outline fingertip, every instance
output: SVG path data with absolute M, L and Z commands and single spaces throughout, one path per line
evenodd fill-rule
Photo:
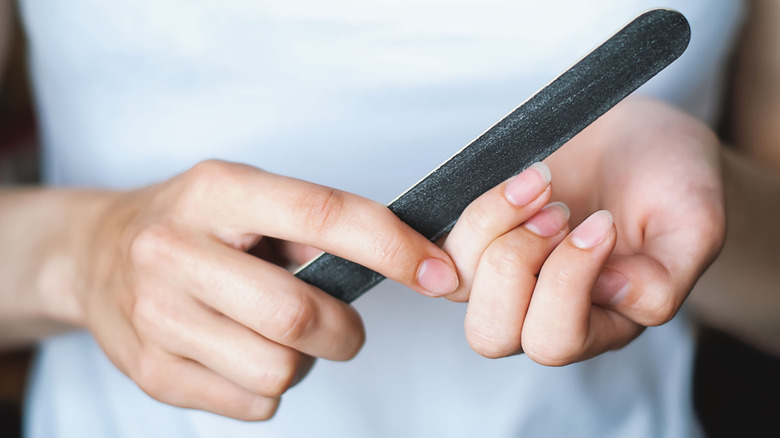
M 549 186 L 551 179 L 551 172 L 548 166 L 541 162 L 537 162 L 528 167 L 527 169 L 509 180 L 504 189 L 504 195 L 511 204 L 517 207 L 523 207 L 529 204 L 541 194 Z
M 571 233 L 570 240 L 573 246 L 583 250 L 588 250 L 596 247 L 605 242 L 613 228 L 614 223 L 614 219 L 611 213 L 607 210 L 601 210 L 594 213 L 584 221 Z
M 545 183 L 551 182 L 552 177 L 550 168 L 546 164 L 542 162 L 537 162 L 529 166 L 538 172 L 542 178 Z
M 570 210 L 563 202 L 552 202 L 544 207 L 536 214 L 523 224 L 524 227 L 533 233 L 541 237 L 552 237 L 557 235 L 568 225 L 568 221 L 570 217 Z
M 425 260 L 420 264 L 417 273 L 417 283 L 429 296 L 438 297 L 452 293 L 458 288 L 459 280 L 455 268 L 448 263 L 440 259 L 431 257 Z

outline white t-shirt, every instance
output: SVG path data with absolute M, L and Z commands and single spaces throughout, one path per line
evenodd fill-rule
M 21 0 L 21 8 L 30 39 L 32 68 L 44 145 L 44 172 L 47 182 L 59 185 L 132 188 L 166 179 L 209 157 L 233 160 L 351 191 L 386 203 L 638 14 L 654 6 L 670 6 L 684 13 L 692 24 L 692 41 L 685 55 L 641 90 L 674 103 L 710 124 L 716 119 L 724 66 L 742 14 L 741 2 L 614 0 L 581 1 L 307 0 L 270 1 L 160 0 L 66 1 Z M 356 359 L 346 363 L 319 361 L 307 379 L 286 394 L 276 418 L 264 423 L 243 423 L 203 412 L 170 407 L 148 397 L 110 363 L 89 334 L 81 331 L 43 341 L 28 393 L 26 428 L 29 437 L 137 437 L 446 436 L 635 437 L 690 436 L 699 434 L 690 399 L 693 338 L 684 314 L 662 327 L 650 329 L 624 349 L 564 368 L 545 368 L 522 356 L 491 361 L 470 351 L 463 334 L 464 305 L 422 297 L 387 280 L 355 303 L 366 324 L 368 342 Z

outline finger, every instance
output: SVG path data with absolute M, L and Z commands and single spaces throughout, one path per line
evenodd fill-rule
M 182 195 L 184 210 L 203 209 L 205 198 L 210 208 L 202 212 L 201 227 L 216 234 L 224 242 L 233 243 L 247 240 L 246 234 L 259 234 L 309 245 L 361 264 L 426 295 L 437 296 L 452 292 L 457 286 L 457 276 L 454 265 L 446 253 L 403 222 L 383 205 L 356 195 L 326 187 L 266 172 L 244 165 L 213 161 L 199 164 L 182 177 L 189 189 Z
M 266 420 L 272 417 L 278 408 L 279 398 L 264 397 L 253 393 L 197 363 L 180 357 L 176 357 L 155 348 L 148 348 L 139 357 L 130 376 L 143 391 L 159 401 L 179 407 L 203 410 L 245 421 L 253 421 Z
M 481 355 L 492 358 L 502 357 L 521 352 L 521 332 L 531 295 L 536 283 L 536 277 L 544 261 L 565 236 L 568 231 L 569 210 L 563 203 L 551 203 L 521 226 L 494 240 L 483 254 L 478 266 L 470 296 L 465 322 L 466 338 L 473 349 Z
M 588 358 L 605 351 L 622 346 L 641 332 L 641 327 L 621 315 L 592 305 L 591 292 L 604 265 L 615 245 L 616 233 L 611 214 L 605 210 L 593 214 L 575 229 L 552 253 L 542 267 L 522 331 L 522 347 L 525 353 L 534 360 L 545 365 L 559 366 Z
M 354 356 L 362 346 L 365 336 L 361 318 L 355 309 L 298 279 L 285 269 L 207 239 L 198 241 L 166 234 L 156 237 L 165 243 L 145 244 L 164 255 L 155 257 L 139 257 L 139 259 L 154 261 L 153 272 L 158 272 L 159 280 L 170 286 L 172 290 L 182 290 L 221 313 L 273 341 L 310 355 L 335 360 L 345 360 Z M 156 311 L 158 303 L 171 295 L 142 289 L 139 300 L 149 302 L 152 311 Z M 170 304 L 170 308 L 177 308 L 179 299 Z M 170 313 L 181 313 L 162 308 Z
M 365 333 L 362 320 L 355 308 L 298 279 L 286 270 L 270 264 L 261 262 L 245 254 L 222 247 L 213 249 L 213 253 L 220 255 L 225 265 L 215 263 L 200 272 L 192 285 L 194 294 L 207 304 L 234 320 L 273 341 L 310 355 L 331 360 L 348 360 L 355 356 L 365 342 Z M 229 283 L 225 282 L 226 277 L 230 279 Z
M 303 373 L 310 367 L 311 359 L 292 349 L 273 342 L 193 300 L 185 300 L 175 303 L 157 305 L 150 309 L 148 304 L 138 310 L 136 321 L 138 329 L 147 342 L 152 342 L 170 353 L 196 361 L 253 393 L 268 397 L 279 397 L 303 377 Z M 176 305 L 176 312 L 165 308 Z
M 469 293 L 480 258 L 485 250 L 495 239 L 520 225 L 543 207 L 548 201 L 551 195 L 550 184 L 551 176 L 549 168 L 542 163 L 535 163 L 523 172 L 488 191 L 469 205 L 460 217 L 442 247 L 451 257 L 457 267 L 460 279 L 458 289 L 446 297 L 454 301 L 468 301 Z
M 635 254 L 633 255 L 615 255 L 610 257 L 595 284 L 592 295 L 593 303 L 615 311 L 644 326 L 655 326 L 664 324 L 676 315 L 693 286 L 698 274 L 703 268 L 674 269 L 657 258 L 647 254 Z
M 593 302 L 616 311 L 644 326 L 654 326 L 666 323 L 677 313 L 700 275 L 719 252 L 725 230 L 720 203 L 707 199 L 703 201 L 688 201 L 694 205 L 669 206 L 652 213 L 648 219 L 637 248 L 628 255 L 613 255 L 608 261 L 593 291 Z

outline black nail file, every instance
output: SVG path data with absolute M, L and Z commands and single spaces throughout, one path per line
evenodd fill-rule
M 681 55 L 686 48 L 690 38 L 690 26 L 682 14 L 668 9 L 654 9 L 639 16 L 448 160 L 388 205 L 389 209 L 414 229 L 433 242 L 447 234 L 467 206 L 481 194 L 536 162 L 544 159 Z M 295 276 L 348 303 L 353 301 L 384 278 L 381 274 L 345 259 L 325 253 L 302 267 Z

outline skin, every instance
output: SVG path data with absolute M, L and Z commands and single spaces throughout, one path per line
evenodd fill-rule
M 135 191 L 97 193 L 49 190 L 7 191 L 0 198 L 3 205 L 16 205 L 18 209 L 4 209 L 0 221 L 15 230 L 31 225 L 51 233 L 37 236 L 34 244 L 22 233 L 5 236 L 4 246 L 23 250 L 2 261 L 30 275 L 20 275 L 7 267 L 3 274 L 15 281 L 4 293 L 13 306 L 3 306 L 4 333 L 25 337 L 17 323 L 32 320 L 54 320 L 88 328 L 114 364 L 154 398 L 178 406 L 203 409 L 241 419 L 267 419 L 274 413 L 281 394 L 305 375 L 315 356 L 337 361 L 351 359 L 362 346 L 365 336 L 361 320 L 355 309 L 294 277 L 289 271 L 245 252 L 267 237 L 296 241 L 357 261 L 425 295 L 448 293 L 457 286 L 454 266 L 445 252 L 408 227 L 383 206 L 361 197 L 238 164 L 209 160 L 164 183 Z M 62 217 L 53 228 L 47 218 Z M 38 224 L 29 224 L 30 217 L 39 219 Z
M 780 253 L 777 249 L 780 238 L 776 226 L 780 217 L 780 144 L 780 125 L 776 122 L 780 116 L 780 54 L 777 47 L 780 42 L 780 3 L 772 0 L 753 0 L 736 55 L 730 108 L 726 122 L 731 134 L 729 147 L 722 148 L 728 228 L 723 253 L 702 278 L 689 301 L 698 318 L 708 325 L 719 329 L 771 354 L 780 356 L 780 296 L 778 292 Z
M 724 235 L 724 216 L 717 139 L 703 124 L 664 103 L 635 97 L 619 105 L 548 159 L 554 181 L 553 197 L 569 204 L 575 224 L 595 210 L 610 210 L 614 223 L 606 212 L 596 212 L 570 233 L 563 216 L 532 219 L 548 226 L 547 238 L 524 227 L 525 211 L 509 203 L 501 185 L 470 204 L 444 245 L 461 272 L 460 288 L 450 298 L 469 302 L 465 325 L 467 338 L 475 351 L 492 358 L 523 352 L 544 365 L 566 365 L 627 344 L 647 326 L 663 324 L 676 314 L 699 275 L 717 255 Z M 583 236 L 591 238 L 593 245 L 582 249 Z M 629 285 L 614 283 L 617 276 Z
M 776 80 L 780 72 L 780 54 L 777 49 L 780 41 L 780 30 L 777 25 L 780 14 L 780 3 L 770 0 L 753 0 L 750 4 L 750 11 L 737 52 L 731 100 L 732 106 L 728 123 L 732 136 L 733 146 L 743 155 L 773 173 L 780 171 L 780 127 L 777 123 L 777 116 L 780 112 L 780 81 Z
M 126 192 L 101 192 L 42 188 L 2 189 L 0 199 L 0 342 L 9 348 L 73 327 L 87 327 L 116 366 L 154 398 L 173 405 L 206 410 L 245 420 L 265 420 L 274 414 L 282 394 L 306 375 L 315 357 L 344 361 L 356 355 L 366 336 L 356 310 L 297 280 L 287 269 L 246 252 L 258 244 L 276 250 L 274 259 L 303 258 L 315 247 L 361 263 L 425 295 L 469 302 L 465 326 L 467 342 L 479 353 L 494 358 L 523 352 L 544 365 L 565 365 L 626 345 L 647 326 L 662 324 L 672 318 L 727 239 L 717 273 L 702 276 L 712 289 L 691 301 L 703 319 L 726 322 L 727 328 L 770 350 L 777 343 L 779 302 L 772 287 L 779 279 L 775 263 L 744 263 L 746 250 L 762 261 L 780 242 L 776 229 L 780 208 L 766 208 L 766 199 L 779 199 L 780 185 L 772 174 L 755 177 L 757 166 L 747 158 L 725 153 L 717 138 L 701 123 L 663 103 L 638 97 L 622 103 L 546 161 L 555 182 L 552 188 L 539 165 L 489 191 L 469 206 L 441 248 L 426 241 L 381 206 L 364 198 L 238 164 L 209 161 L 157 185 Z M 764 287 L 740 289 L 738 297 L 720 277 L 747 284 L 759 277 Z

